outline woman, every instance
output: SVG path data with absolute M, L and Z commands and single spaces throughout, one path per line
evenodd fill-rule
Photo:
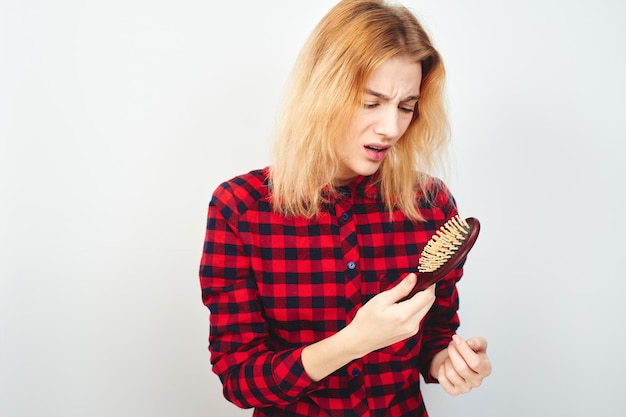
M 217 187 L 210 204 L 205 244 L 200 271 L 203 300 L 210 310 L 210 347 L 213 370 L 222 380 L 225 397 L 242 408 L 255 407 L 254 416 L 427 416 L 418 384 L 420 372 L 427 382 L 438 382 L 453 396 L 478 386 L 491 371 L 484 338 L 461 339 L 455 332 L 459 325 L 456 283 L 463 273 L 460 267 L 437 284 L 401 302 L 415 284 L 419 253 L 433 233 L 447 220 L 458 213 L 455 203 L 444 183 L 428 175 L 437 164 L 449 134 L 443 103 L 444 65 L 423 29 L 408 9 L 378 1 L 345 0 L 338 3 L 316 27 L 297 62 L 277 136 L 272 166 L 236 177 Z

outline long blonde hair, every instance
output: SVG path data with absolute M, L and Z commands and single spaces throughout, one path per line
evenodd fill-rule
M 444 146 L 449 136 L 449 127 L 443 100 L 445 70 L 440 57 L 423 28 L 412 13 L 402 6 L 388 5 L 383 0 L 342 0 L 319 22 L 304 47 L 294 68 L 276 133 L 274 153 L 270 174 L 273 207 L 275 211 L 287 215 L 314 217 L 320 212 L 324 191 L 334 191 L 333 181 L 340 163 L 335 151 L 335 143 L 344 136 L 359 104 L 369 76 L 386 60 L 397 55 L 403 55 L 422 64 L 422 79 L 418 110 L 407 130 L 381 164 L 378 177 L 381 192 L 388 210 L 399 209 L 411 219 L 422 220 L 414 196 L 418 189 L 425 190 L 430 178 L 428 174 L 439 164 Z

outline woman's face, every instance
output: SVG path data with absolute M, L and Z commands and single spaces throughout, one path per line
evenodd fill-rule
M 362 94 L 362 100 L 349 127 L 349 134 L 336 145 L 340 163 L 339 172 L 335 179 L 335 185 L 345 185 L 359 176 L 371 175 L 376 172 L 386 155 L 404 133 L 411 122 L 419 95 L 422 73 L 421 64 L 410 60 L 403 56 L 396 56 L 386 61 L 374 71 L 366 84 L 366 89 Z

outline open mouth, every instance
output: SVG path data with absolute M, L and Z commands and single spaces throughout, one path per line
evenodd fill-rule
M 382 148 L 369 145 L 366 145 L 365 147 L 370 150 L 377 152 L 382 152 L 388 149 L 389 148 Z
M 385 157 L 391 146 L 387 146 L 381 145 L 382 146 L 372 145 L 365 145 L 364 147 L 366 154 L 369 159 L 373 161 L 378 162 L 382 161 Z

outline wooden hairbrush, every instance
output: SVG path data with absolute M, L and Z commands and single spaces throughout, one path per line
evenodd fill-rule
M 477 218 L 471 218 L 463 219 L 457 215 L 446 222 L 430 239 L 420 255 L 417 277 L 417 282 L 410 294 L 405 298 L 410 298 L 416 293 L 429 287 L 443 278 L 462 263 L 473 246 L 478 236 L 480 229 L 480 224 Z

